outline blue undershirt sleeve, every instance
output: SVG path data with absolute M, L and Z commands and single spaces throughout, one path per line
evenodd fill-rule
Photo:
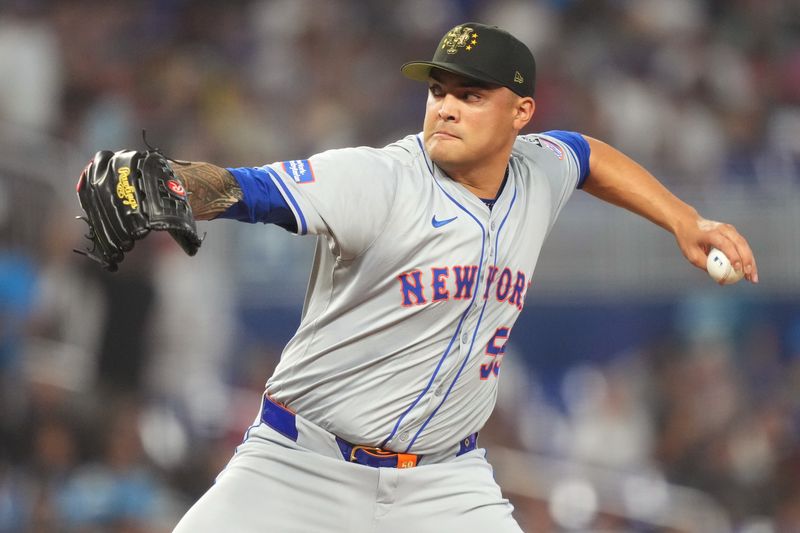
M 241 168 L 226 168 L 237 181 L 243 193 L 243 199 L 230 207 L 218 217 L 232 219 L 252 223 L 258 222 L 275 224 L 295 233 L 297 232 L 297 223 L 293 213 L 266 170 L 258 167 L 243 167 Z
M 578 190 L 582 187 L 590 171 L 589 166 L 590 147 L 587 141 L 582 135 L 578 133 L 560 130 L 553 130 L 544 132 L 544 134 L 555 138 L 570 147 L 577 157 L 580 170 L 580 174 L 577 186 Z

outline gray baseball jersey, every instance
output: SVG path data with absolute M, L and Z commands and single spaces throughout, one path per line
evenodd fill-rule
M 492 209 L 463 186 L 449 178 L 428 159 L 420 135 L 412 135 L 381 149 L 363 147 L 328 151 L 307 159 L 263 166 L 293 212 L 299 234 L 319 234 L 309 287 L 299 328 L 285 349 L 275 372 L 266 385 L 270 395 L 310 421 L 351 442 L 399 452 L 425 454 L 436 452 L 481 429 L 493 409 L 505 346 L 524 303 L 542 244 L 562 207 L 578 185 L 583 168 L 575 151 L 559 138 L 541 134 L 518 136 L 510 159 L 506 181 Z
M 475 436 L 493 409 L 505 346 L 524 301 L 542 243 L 566 201 L 587 171 L 588 148 L 581 152 L 581 137 L 563 132 L 519 137 L 514 146 L 505 182 L 492 207 L 443 174 L 429 159 L 417 134 L 381 149 L 361 148 L 328 151 L 305 160 L 283 162 L 252 169 L 230 169 L 241 185 L 246 199 L 225 215 L 246 220 L 266 220 L 319 237 L 300 328 L 285 348 L 253 427 L 213 487 L 185 515 L 174 532 L 260 531 L 435 532 L 443 531 L 520 533 L 510 502 L 503 497 L 482 449 L 475 447 Z M 354 444 L 379 447 L 397 452 L 395 468 L 382 468 L 383 452 L 356 451 Z M 355 453 L 369 454 L 368 462 L 351 463 Z M 418 463 L 405 453 L 423 457 Z

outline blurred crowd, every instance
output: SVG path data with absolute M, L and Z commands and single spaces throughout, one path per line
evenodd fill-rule
M 400 76 L 399 67 L 406 60 L 428 58 L 445 29 L 469 19 L 504 26 L 532 47 L 537 60 L 537 111 L 530 130 L 571 129 L 606 140 L 637 159 L 673 188 L 702 195 L 727 187 L 770 196 L 800 185 L 800 5 L 790 0 L 239 0 L 222 3 L 205 0 L 8 0 L 0 4 L 0 150 L 0 531 L 167 532 L 181 514 L 212 482 L 256 413 L 259 394 L 279 355 L 280 343 L 245 338 L 237 313 L 242 275 L 268 277 L 270 268 L 296 269 L 291 263 L 254 264 L 239 229 L 227 222 L 209 226 L 202 261 L 191 261 L 161 235 L 143 240 L 114 277 L 70 251 L 80 245 L 80 227 L 63 224 L 75 210 L 73 185 L 82 163 L 100 148 L 142 147 L 141 133 L 173 157 L 241 167 L 304 157 L 325 149 L 362 144 L 380 146 L 421 128 L 425 88 Z M 669 483 L 701 489 L 722 509 L 740 532 L 800 531 L 800 328 L 793 343 L 765 323 L 732 344 L 725 337 L 661 339 L 602 366 L 578 366 L 564 377 L 561 406 L 537 393 L 535 368 L 525 369 L 526 351 L 518 352 L 523 382 L 504 375 L 513 401 L 502 401 L 485 442 L 512 443 L 529 452 L 624 470 L 655 470 Z M 553 521 L 554 511 L 516 495 L 521 521 L 538 530 L 590 527 Z M 651 530 L 633 517 L 608 519 L 595 527 Z M 78 164 L 61 160 L 65 145 Z M 19 149 L 20 137 L 39 138 Z
M 289 0 L 235 1 L 222 6 L 210 1 L 158 0 L 132 2 L 12 0 L 3 3 L 0 63 L 9 74 L 0 85 L 0 116 L 4 121 L 56 134 L 91 153 L 99 146 L 137 146 L 141 127 L 146 126 L 154 139 L 185 157 L 203 156 L 221 163 L 249 164 L 305 155 L 327 148 L 357 144 L 382 144 L 421 127 L 424 91 L 398 74 L 399 65 L 412 58 L 427 58 L 444 29 L 467 19 L 488 20 L 512 31 L 533 48 L 538 63 L 537 110 L 531 129 L 569 128 L 601 138 L 623 148 L 670 183 L 701 187 L 727 182 L 766 187 L 778 179 L 798 180 L 800 67 L 797 3 L 789 0 L 562 0 L 481 2 L 476 0 L 404 1 Z
M 570 366 L 558 382 L 558 399 L 550 398 L 536 368 L 528 369 L 533 379 L 523 380 L 505 374 L 497 414 L 484 435 L 498 444 L 511 442 L 535 456 L 530 485 L 541 485 L 550 500 L 549 512 L 544 512 L 528 496 L 517 512 L 525 531 L 554 531 L 569 523 L 582 531 L 686 531 L 789 532 L 800 530 L 800 330 L 795 324 L 792 338 L 785 339 L 775 324 L 744 304 L 689 297 L 664 318 L 664 334 L 606 360 L 587 360 Z M 570 517 L 559 523 L 552 498 L 559 488 L 579 481 L 592 496 L 590 505 L 576 498 L 566 510 Z M 710 514 L 692 515 L 693 504 L 681 503 L 678 487 L 696 488 L 712 500 L 698 499 Z M 549 473 L 547 457 L 575 461 Z M 658 523 L 672 513 L 671 528 L 646 527 L 645 523 Z M 714 521 L 716 513 L 724 516 L 723 526 Z M 517 364 L 525 355 L 513 352 Z M 513 366 L 506 371 L 517 374 L 521 369 Z M 516 430 L 502 432 L 503 423 Z M 715 317 L 704 321 L 699 315 Z

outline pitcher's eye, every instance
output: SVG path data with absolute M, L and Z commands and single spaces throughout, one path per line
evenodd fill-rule
M 443 91 L 440 85 L 431 85 L 429 88 L 431 95 L 438 97 L 443 95 Z

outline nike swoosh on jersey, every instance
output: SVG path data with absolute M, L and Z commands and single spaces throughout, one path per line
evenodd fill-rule
M 435 215 L 434 214 L 431 221 L 432 225 L 434 228 L 438 228 L 443 226 L 453 221 L 459 217 L 456 217 L 458 216 L 447 219 L 441 220 L 437 220 Z

